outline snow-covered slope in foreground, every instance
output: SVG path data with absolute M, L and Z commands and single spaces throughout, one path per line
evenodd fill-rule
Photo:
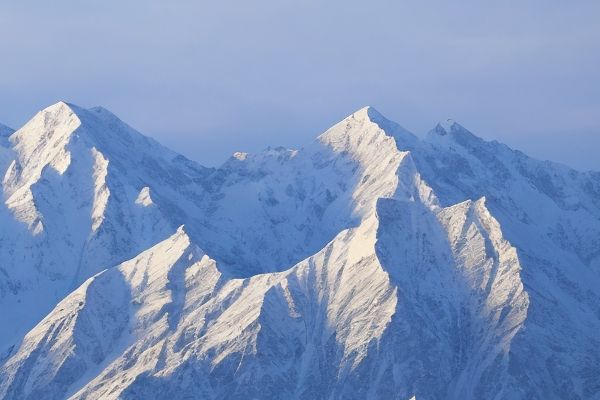
M 1 215 L 0 314 L 11 330 L 0 341 L 0 398 L 146 399 L 181 398 L 234 399 L 502 399 L 600 399 L 600 175 L 579 172 L 552 163 L 535 161 L 502 145 L 482 141 L 454 122 L 441 123 L 423 141 L 368 107 L 355 112 L 301 150 L 269 149 L 257 156 L 238 153 L 219 169 L 209 171 L 140 136 L 103 109 L 85 110 L 62 103 L 47 109 L 10 137 L 7 152 L 12 160 L 4 179 L 5 209 Z

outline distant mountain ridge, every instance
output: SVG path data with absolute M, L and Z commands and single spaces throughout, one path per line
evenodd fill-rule
M 19 130 L 5 134 L 0 156 L 4 200 L 0 215 L 0 399 L 94 399 L 183 398 L 232 399 L 502 399 L 600 399 L 600 177 L 600 173 L 575 171 L 559 164 L 534 160 L 497 142 L 485 142 L 454 121 L 443 121 L 421 139 L 369 107 L 358 110 L 300 149 L 270 148 L 258 154 L 236 153 L 219 168 L 206 168 L 141 135 L 102 107 L 87 110 L 62 101 L 43 110 Z

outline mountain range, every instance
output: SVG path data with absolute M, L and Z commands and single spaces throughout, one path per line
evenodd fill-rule
M 4 201 L 0 206 L 0 399 L 558 399 L 600 399 L 600 172 L 580 172 L 556 163 L 535 160 L 498 142 L 482 140 L 452 120 L 443 121 L 420 138 L 368 106 L 353 113 L 301 149 L 269 148 L 258 154 L 235 153 L 219 168 L 206 168 L 140 134 L 104 108 L 85 109 L 61 101 L 45 109 L 16 131 L 0 125 L 0 168 Z

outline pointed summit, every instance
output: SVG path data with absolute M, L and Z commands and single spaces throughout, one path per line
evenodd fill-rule
M 11 196 L 15 192 L 24 187 L 28 188 L 39 179 L 45 167 L 49 166 L 60 174 L 64 172 L 70 163 L 70 156 L 67 146 L 70 142 L 73 133 L 79 129 L 81 122 L 71 105 L 61 101 L 42 110 L 11 136 L 12 147 L 16 154 L 15 160 L 7 172 L 3 183 L 5 195 Z
M 186 230 L 187 228 L 182 224 L 177 229 L 175 233 L 157 244 L 141 253 L 139 256 L 125 263 L 130 263 L 140 257 L 144 257 L 151 261 L 153 258 L 160 257 L 162 261 L 157 268 L 164 269 L 165 264 L 173 265 L 179 260 L 187 260 L 186 263 L 192 263 L 201 260 L 206 254 L 200 247 L 193 243 Z
M 97 107 L 90 109 L 85 109 L 70 103 L 59 101 L 37 113 L 34 117 L 15 133 L 15 146 L 17 150 L 42 151 L 51 148 L 61 148 L 68 144 L 73 134 L 82 138 L 89 146 L 102 147 L 124 147 L 124 150 L 131 150 L 132 145 L 141 146 L 145 148 L 149 147 L 151 140 L 130 127 L 109 111 L 101 107 Z M 155 146 L 165 149 L 160 145 L 152 141 Z
M 378 111 L 373 107 L 371 106 L 367 106 L 363 107 L 351 114 L 351 118 L 352 117 L 356 119 L 363 119 L 361 120 L 367 119 L 373 121 L 379 119 L 385 119 L 385 117 Z
M 434 133 L 438 135 L 443 136 L 456 132 L 461 131 L 468 131 L 462 126 L 454 120 L 450 118 L 440 121 L 429 133 Z
M 40 111 L 21 128 L 15 132 L 14 137 L 15 147 L 18 149 L 32 147 L 38 147 L 49 140 L 54 147 L 58 141 L 62 141 L 81 125 L 81 121 L 78 117 L 74 108 L 67 103 L 60 101 Z
M 376 124 L 385 131 L 390 134 L 396 133 L 400 131 L 404 134 L 413 135 L 409 131 L 404 128 L 397 123 L 387 118 L 376 109 L 372 106 L 366 106 L 351 114 L 351 115 L 344 120 L 353 119 L 359 121 L 368 122 Z
M 379 111 L 372 106 L 366 106 L 354 112 L 351 116 L 356 119 L 361 120 L 367 120 L 374 123 L 382 125 L 388 125 L 392 124 L 399 125 L 383 116 Z
M 472 133 L 467 129 L 452 119 L 447 119 L 438 123 L 426 136 L 425 140 L 430 143 L 439 145 L 452 143 L 456 143 L 464 147 L 472 147 L 484 142 L 482 139 Z
M 447 119 L 439 122 L 436 128 L 438 128 L 445 133 L 453 132 L 452 131 L 452 130 L 457 128 L 461 128 L 461 126 L 452 119 L 450 118 Z
M 131 187 L 132 191 L 139 192 L 140 188 L 146 186 L 153 188 L 152 197 L 161 197 L 161 191 L 173 190 L 178 191 L 200 177 L 206 170 L 136 131 L 103 108 L 86 109 L 61 101 L 42 110 L 10 137 L 15 159 L 8 168 L 2 184 L 8 206 L 17 219 L 26 223 L 30 229 L 37 229 L 38 223 L 46 219 L 34 192 L 40 190 L 40 182 L 53 186 L 50 192 L 64 194 L 61 185 L 68 185 L 75 190 L 71 195 L 73 199 L 84 198 L 90 193 L 95 194 L 89 201 L 93 206 L 94 232 L 104 218 L 109 197 L 116 201 L 117 192 Z M 151 205 L 152 199 L 148 193 L 138 200 L 143 206 Z M 121 199 L 126 199 L 129 194 L 121 194 Z M 109 180 L 115 185 L 110 187 Z M 53 212 L 47 209 L 46 214 Z
M 76 147 L 83 149 L 90 149 L 94 148 L 114 163 L 123 166 L 130 161 L 140 162 L 148 158 L 170 160 L 175 159 L 178 155 L 151 139 L 143 135 L 123 122 L 109 111 L 101 107 L 96 107 L 88 110 L 66 102 L 60 101 L 40 111 L 11 137 L 20 167 L 22 171 L 32 170 L 33 176 L 38 176 L 44 166 L 49 164 L 53 166 L 62 165 L 66 168 L 69 163 L 69 155 L 74 149 L 75 143 L 79 143 Z M 65 168 L 55 168 L 60 172 Z
M 342 141 L 363 139 L 365 135 L 370 136 L 378 132 L 383 134 L 388 137 L 393 137 L 400 148 L 410 147 L 418 141 L 417 137 L 397 123 L 388 119 L 384 116 L 372 106 L 366 106 L 356 111 L 333 126 L 317 138 L 323 143 L 338 143 Z

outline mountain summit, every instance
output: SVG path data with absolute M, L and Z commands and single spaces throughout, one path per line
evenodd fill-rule
M 62 101 L 41 111 L 0 146 L 4 202 L 0 208 L 0 399 L 161 399 L 168 398 L 247 399 L 600 399 L 600 312 L 600 173 L 581 173 L 558 164 L 538 161 L 499 143 L 482 140 L 454 121 L 443 121 L 422 139 L 367 106 L 353 113 L 300 149 L 270 148 L 257 154 L 237 153 L 218 168 L 205 168 L 145 137 L 103 108 L 84 109 Z

